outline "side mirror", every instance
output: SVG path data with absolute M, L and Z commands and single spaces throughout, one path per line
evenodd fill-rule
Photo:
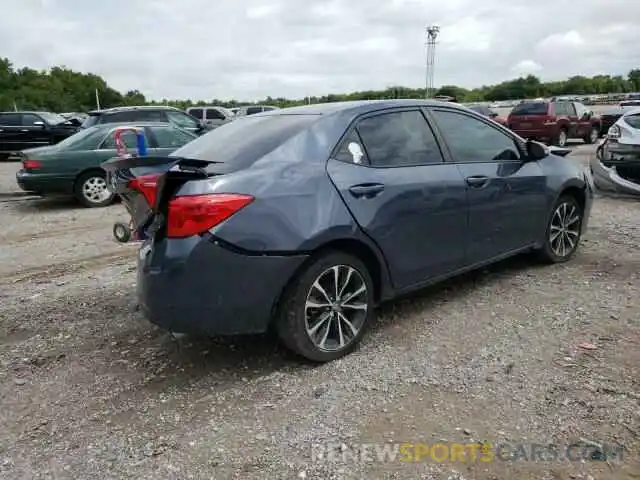
M 583 116 L 584 119 L 590 119 L 592 114 L 592 113 L 588 111 L 584 113 Z
M 548 156 L 549 152 L 548 148 L 543 144 L 539 142 L 528 139 L 526 143 L 526 147 L 527 155 L 528 160 L 535 161 L 540 160 Z
M 37 121 L 33 122 L 33 125 L 36 126 L 43 128 L 45 127 L 45 123 L 41 121 Z

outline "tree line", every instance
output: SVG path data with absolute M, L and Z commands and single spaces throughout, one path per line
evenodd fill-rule
M 98 91 L 101 108 L 120 106 L 158 104 L 174 106 L 181 109 L 201 105 L 220 105 L 230 108 L 254 102 L 226 101 L 216 99 L 186 100 L 166 99 L 155 101 L 148 100 L 138 89 L 122 93 L 109 86 L 103 78 L 94 74 L 77 72 L 62 66 L 40 71 L 26 67 L 16 69 L 8 58 L 0 58 L 0 111 L 13 110 L 44 110 L 56 112 L 85 112 L 96 108 L 96 90 Z M 543 82 L 533 74 L 493 85 L 467 89 L 453 85 L 446 85 L 439 88 L 434 94 L 452 96 L 463 102 L 496 101 L 565 95 L 614 94 L 640 91 L 640 68 L 630 71 L 626 77 L 621 75 L 574 76 L 562 81 Z M 371 90 L 327 95 L 302 99 L 273 98 L 269 97 L 257 103 L 285 107 L 314 103 L 354 100 L 402 98 L 425 98 L 425 89 L 400 86 L 391 86 L 383 90 Z

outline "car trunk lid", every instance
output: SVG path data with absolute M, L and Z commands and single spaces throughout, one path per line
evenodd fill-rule
M 107 180 L 110 188 L 121 197 L 122 201 L 132 218 L 135 230 L 144 236 L 151 236 L 163 227 L 166 220 L 166 211 L 169 201 L 181 186 L 192 180 L 205 179 L 215 174 L 205 172 L 205 168 L 215 162 L 166 156 L 164 157 L 137 157 L 113 158 L 102 164 L 102 168 L 107 172 Z

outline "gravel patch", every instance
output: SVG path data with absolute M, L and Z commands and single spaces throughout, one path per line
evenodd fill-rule
M 377 321 L 358 352 L 328 365 L 313 366 L 292 357 L 267 336 L 214 339 L 174 338 L 143 320 L 135 305 L 135 247 L 118 245 L 111 238 L 111 222 L 124 217 L 122 206 L 93 210 L 35 202 L 0 202 L 0 258 L 0 477 L 16 479 L 64 478 L 201 479 L 516 479 L 631 479 L 640 471 L 640 374 L 640 248 L 640 207 L 637 201 L 598 198 L 581 252 L 568 264 L 548 267 L 523 256 L 464 276 L 382 307 Z M 360 443 L 513 442 L 563 445 L 582 437 L 595 442 L 626 445 L 623 461 L 453 463 L 428 461 L 413 463 L 313 459 L 313 445 L 335 442 L 349 453 Z M 574 161 L 585 161 L 591 147 L 577 147 Z

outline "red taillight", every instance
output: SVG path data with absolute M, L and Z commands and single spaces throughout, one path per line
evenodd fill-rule
M 157 184 L 161 174 L 152 174 L 148 175 L 144 175 L 133 179 L 129 182 L 128 187 L 136 190 L 143 194 L 149 206 L 153 208 L 156 202 Z
M 24 169 L 29 170 L 37 169 L 41 168 L 41 162 L 36 160 L 23 160 L 22 164 Z
M 204 233 L 225 220 L 246 206 L 254 200 L 253 196 L 237 194 L 204 194 L 206 195 L 182 196 L 170 200 L 168 209 L 167 234 L 168 238 L 184 238 Z

